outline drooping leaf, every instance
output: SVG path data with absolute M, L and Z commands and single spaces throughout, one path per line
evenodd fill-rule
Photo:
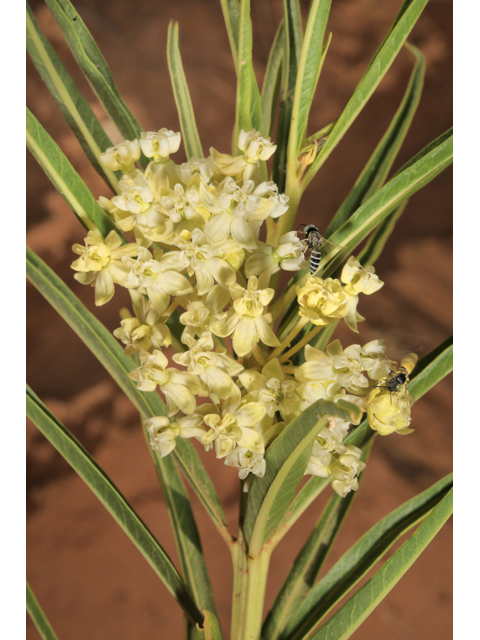
M 33 392 L 27 386 L 27 414 L 42 433 L 67 461 L 107 509 L 149 563 L 192 622 L 203 624 L 203 618 L 184 582 L 167 554 L 113 483 L 83 447 L 53 415 Z
M 398 220 L 403 213 L 409 201 L 406 200 L 390 213 L 380 225 L 372 232 L 365 245 L 357 257 L 363 267 L 373 265 L 380 256 L 385 246 L 395 227 Z
M 123 137 L 130 140 L 140 137 L 142 129 L 125 103 L 116 86 L 110 70 L 93 37 L 75 8 L 69 0 L 45 0 L 63 34 L 76 60 L 104 108 L 114 124 Z M 141 163 L 146 166 L 145 158 Z
M 261 95 L 262 115 L 265 135 L 270 136 L 273 128 L 277 103 L 281 82 L 282 67 L 284 54 L 284 22 L 282 21 L 279 26 L 272 45 L 265 74 Z
M 387 72 L 403 45 L 410 32 L 416 23 L 428 0 L 405 0 L 389 32 L 371 61 L 363 77 L 356 87 L 351 97 L 343 111 L 337 120 L 334 127 L 321 151 L 310 167 L 302 183 L 303 190 L 305 189 L 330 154 L 340 141 L 365 105 Z
M 450 489 L 413 534 L 382 566 L 367 583 L 356 592 L 310 639 L 315 640 L 326 640 L 333 637 L 339 640 L 347 640 L 388 594 L 418 558 L 451 516 L 453 509 L 453 489 Z M 306 636 L 302 635 L 285 635 L 291 640 Z
M 406 48 L 411 52 L 415 59 L 415 64 L 404 97 L 387 130 L 369 159 L 353 188 L 338 210 L 325 232 L 328 237 L 341 227 L 361 204 L 382 187 L 407 133 L 421 97 L 425 72 L 425 59 L 422 53 L 415 47 L 407 43 Z
M 266 470 L 263 478 L 255 477 L 249 490 L 249 498 L 247 504 L 243 529 L 246 539 L 249 544 L 249 551 L 252 555 L 261 548 L 265 539 L 276 529 L 294 495 L 307 467 L 315 437 L 327 421 L 327 416 L 337 416 L 349 422 L 355 422 L 361 415 L 360 409 L 351 403 L 340 400 L 336 403 L 328 400 L 318 400 L 309 407 L 298 417 L 289 424 L 275 440 L 265 454 Z
M 27 50 L 34 64 L 56 102 L 60 108 L 68 124 L 94 167 L 114 192 L 118 192 L 118 181 L 121 176 L 121 172 L 114 172 L 102 165 L 98 159 L 99 155 L 108 148 L 112 146 L 111 142 L 87 101 L 82 95 L 55 51 L 41 31 L 29 5 L 27 4 L 26 29 L 26 38 Z
M 27 139 L 27 146 L 57 190 L 71 208 L 84 227 L 88 230 L 96 229 L 105 237 L 110 231 L 114 230 L 123 238 L 123 237 L 107 214 L 98 204 L 92 194 L 59 147 L 34 116 L 27 107 L 26 121 Z
M 133 361 L 126 356 L 122 348 L 111 334 L 42 260 L 27 248 L 27 277 L 32 283 L 77 334 L 102 364 L 142 415 L 146 417 L 166 415 L 166 406 L 155 392 L 144 393 L 137 390 L 134 382 L 128 376 L 128 372 L 135 368 Z M 201 461 L 192 444 L 187 440 L 179 438 L 175 450 L 172 454 L 207 511 L 223 539 L 230 545 L 231 539 L 224 513 L 217 494 L 209 477 Z
M 179 46 L 179 30 L 178 23 L 171 21 L 168 30 L 167 51 L 167 57 L 169 70 L 183 138 L 187 159 L 192 157 L 203 158 L 203 152 L 196 124 L 194 112 L 183 67 Z
M 58 640 L 48 620 L 43 612 L 30 587 L 27 581 L 26 586 L 26 608 L 40 635 L 43 640 Z

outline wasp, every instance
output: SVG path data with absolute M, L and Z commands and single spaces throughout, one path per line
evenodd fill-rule
M 322 249 L 326 248 L 330 249 L 336 246 L 335 245 L 323 237 L 316 226 L 311 224 L 307 225 L 302 224 L 296 229 L 298 230 L 302 225 L 304 228 L 302 232 L 306 238 L 308 246 L 311 250 L 310 259 L 310 274 L 315 274 L 319 267 L 322 256 Z
M 409 377 L 416 365 L 418 360 L 418 355 L 415 353 L 409 353 L 404 357 L 399 365 L 391 360 L 389 365 L 384 361 L 385 366 L 391 369 L 391 374 L 382 380 L 383 384 L 377 386 L 385 388 L 392 393 L 398 393 L 403 389 L 406 393 Z

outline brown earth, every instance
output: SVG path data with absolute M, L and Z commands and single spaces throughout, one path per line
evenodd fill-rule
M 102 506 L 30 423 L 27 432 L 28 486 L 28 579 L 61 640 L 182 638 L 183 622 L 170 595 Z M 145 2 L 77 0 L 77 7 L 107 59 L 122 95 L 145 130 L 179 127 L 169 81 L 165 50 L 168 20 L 179 20 L 182 56 L 204 146 L 229 151 L 235 100 L 235 77 L 219 3 L 188 0 Z M 87 349 L 32 287 L 28 287 L 28 383 L 96 458 L 176 562 L 173 534 L 136 412 Z M 386 285 L 381 292 L 360 302 L 360 312 L 368 318 L 360 328 L 359 342 L 383 336 L 394 356 L 406 348 L 423 346 L 425 354 L 452 333 L 451 170 L 447 171 L 412 198 L 376 268 Z M 378 438 L 358 495 L 325 568 L 329 568 L 354 541 L 384 515 L 452 470 L 452 393 L 450 376 L 414 406 L 414 435 Z M 451 548 L 452 525 L 450 521 L 414 566 L 355 634 L 356 639 L 410 640 L 445 640 L 452 637 Z M 401 1 L 334 0 L 329 27 L 334 36 L 319 85 L 309 128 L 312 133 L 337 117 L 397 13 Z M 299 209 L 298 220 L 324 227 L 350 189 L 401 100 L 412 64 L 409 55 L 403 51 L 359 118 L 310 187 Z M 431 0 L 409 39 L 425 53 L 428 63 L 422 100 L 395 169 L 451 125 L 451 1 Z M 93 291 L 75 282 L 68 264 L 72 261 L 71 245 L 86 234 L 29 154 L 28 158 L 28 243 L 69 285 L 93 311 Z M 108 192 L 90 165 L 30 62 L 27 69 L 28 104 L 97 196 Z M 231 594 L 230 557 L 197 501 L 192 499 L 224 630 L 228 629 Z M 315 503 L 274 554 L 267 592 L 268 607 L 328 496 Z M 33 2 L 36 18 L 116 143 L 118 137 L 77 68 L 46 6 Z M 281 2 L 253 0 L 256 72 L 263 78 L 268 49 L 281 13 Z M 202 452 L 229 519 L 235 526 L 238 485 L 236 473 Z M 118 326 L 118 309 L 129 301 L 119 290 L 113 303 L 94 312 L 112 330 Z M 343 328 L 338 335 L 346 345 L 352 341 L 352 334 Z M 27 640 L 39 637 L 30 620 L 27 624 Z

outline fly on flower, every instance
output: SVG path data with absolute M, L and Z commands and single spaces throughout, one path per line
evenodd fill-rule
M 333 249 L 339 247 L 322 236 L 315 225 L 306 225 L 302 223 L 297 229 L 298 230 L 303 226 L 304 228 L 302 232 L 304 234 L 308 244 L 308 248 L 311 250 L 310 257 L 310 272 L 313 276 L 318 270 L 322 256 L 326 253 L 328 253 Z

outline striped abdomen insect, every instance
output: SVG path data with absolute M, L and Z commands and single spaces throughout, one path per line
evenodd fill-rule
M 315 225 L 306 225 L 303 232 L 307 240 L 308 246 L 311 250 L 310 259 L 310 273 L 313 275 L 319 267 L 322 256 L 321 249 L 327 242 L 321 235 L 318 229 Z
M 392 368 L 392 372 L 388 377 L 384 379 L 385 387 L 392 393 L 399 393 L 403 388 L 406 392 L 406 386 L 409 380 L 409 376 L 415 367 L 418 360 L 418 357 L 416 353 L 408 353 L 402 360 L 398 367 Z M 392 362 L 391 364 L 397 364 Z

